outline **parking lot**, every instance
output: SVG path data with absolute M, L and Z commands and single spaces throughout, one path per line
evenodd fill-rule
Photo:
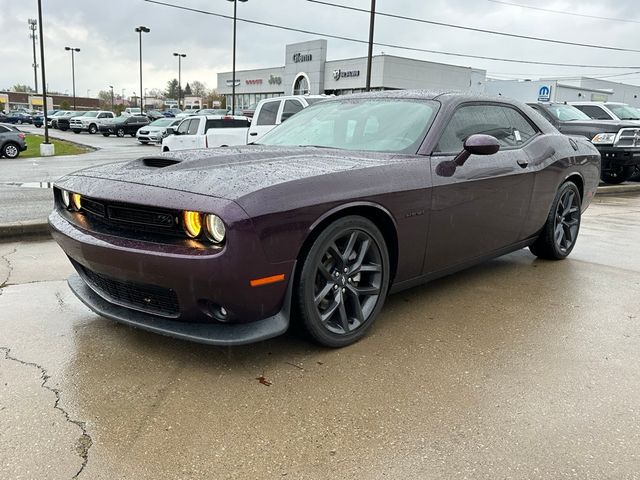
M 488 478 L 638 478 L 640 443 L 640 327 L 640 250 L 629 241 L 640 236 L 640 198 L 636 196 L 599 196 L 583 218 L 581 236 L 571 258 L 561 262 L 539 261 L 524 249 L 470 270 L 390 297 L 370 336 L 347 349 L 320 349 L 293 334 L 247 347 L 219 348 L 187 343 L 124 327 L 91 314 L 69 291 L 64 280 L 72 268 L 56 244 L 47 239 L 0 244 L 0 323 L 0 423 L 3 427 L 0 449 L 0 477 L 15 479 L 76 478 L 97 479 L 126 478 L 358 478 Z

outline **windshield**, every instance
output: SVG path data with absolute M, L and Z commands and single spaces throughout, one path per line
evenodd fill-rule
M 610 110 L 621 120 L 640 120 L 640 111 L 633 107 L 626 105 L 607 105 Z
M 156 126 L 160 127 L 169 126 L 172 122 L 176 121 L 172 118 L 162 118 L 154 121 L 149 124 L 149 126 Z
M 125 109 L 129 112 L 133 114 L 139 114 L 141 112 L 140 108 L 128 108 L 130 109 Z
M 437 103 L 432 101 L 363 98 L 325 102 L 302 110 L 264 136 L 258 144 L 267 145 L 314 146 L 353 150 L 407 153 L 416 153 L 437 111 Z
M 82 115 L 85 117 L 97 117 L 98 113 L 97 111 L 89 111 L 85 113 Z
M 570 105 L 558 104 L 546 106 L 547 111 L 552 115 L 559 121 L 567 121 L 588 120 L 592 120 L 590 117 L 580 110 Z

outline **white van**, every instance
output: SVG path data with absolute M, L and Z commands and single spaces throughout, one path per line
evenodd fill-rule
M 141 110 L 140 108 L 128 107 L 122 112 L 121 116 L 128 117 L 128 116 L 141 115 Z

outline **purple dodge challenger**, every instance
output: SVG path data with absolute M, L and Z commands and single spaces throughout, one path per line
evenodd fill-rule
M 90 168 L 66 176 L 55 184 L 55 208 L 49 219 L 52 234 L 78 272 L 68 280 L 72 291 L 95 313 L 129 325 L 178 338 L 217 345 L 247 344 L 283 334 L 291 322 L 298 322 L 317 343 L 333 347 L 349 345 L 364 336 L 379 314 L 388 293 L 408 288 L 527 246 L 538 258 L 561 259 L 569 255 L 577 239 L 582 214 L 594 196 L 600 175 L 600 154 L 585 138 L 564 136 L 527 105 L 501 99 L 454 93 L 403 91 L 337 97 L 301 111 L 261 139 L 259 145 L 168 153 Z

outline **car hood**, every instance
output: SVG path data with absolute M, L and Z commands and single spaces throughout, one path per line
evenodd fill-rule
M 583 127 L 597 128 L 601 129 L 603 133 L 608 132 L 612 133 L 616 132 L 622 128 L 639 128 L 639 123 L 628 121 L 606 120 L 582 120 L 578 121 L 566 121 L 561 123 L 566 126 Z
M 163 131 L 167 129 L 167 127 L 159 126 L 151 126 L 148 125 L 140 127 L 140 129 L 144 129 L 145 131 L 154 132 Z
M 235 200 L 259 190 L 307 178 L 368 168 L 384 165 L 394 158 L 405 155 L 384 153 L 350 151 L 313 147 L 280 147 L 256 146 L 232 147 L 204 150 L 187 150 L 140 158 L 131 162 L 122 162 L 87 168 L 71 175 L 105 179 L 151 186 Z

